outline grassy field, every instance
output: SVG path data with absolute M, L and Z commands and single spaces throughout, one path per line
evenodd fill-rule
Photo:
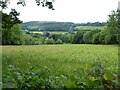
M 103 26 L 77 26 L 79 27 L 75 27 L 79 30 L 93 30 L 97 29 L 102 30 L 106 27 Z
M 34 31 L 30 33 L 35 33 L 43 35 L 43 32 L 35 31 Z
M 50 32 L 50 34 L 64 34 L 69 32 L 59 32 L 55 31 L 57 32 Z
M 50 31 L 48 32 L 51 34 L 64 34 L 69 32 L 61 32 L 63 31 L 59 32 L 55 31 L 56 32 Z M 30 33 L 35 33 L 43 35 L 45 33 L 43 32 L 38 31 L 34 31 Z
M 83 30 L 81 31 L 86 30 L 96 30 L 97 29 L 102 30 L 106 27 L 104 26 L 77 26 L 76 28 L 79 30 Z M 50 34 L 64 34 L 69 32 L 57 31 L 49 31 Z M 33 33 L 44 34 L 44 32 L 40 31 L 32 31 L 34 32 L 30 32 Z M 75 32 L 76 32 L 76 31 L 75 30 Z
M 29 72 L 35 73 L 38 72 L 42 73 L 40 77 L 39 78 L 36 76 L 37 79 L 36 78 L 34 82 L 33 78 L 31 79 L 27 78 L 29 86 L 28 88 L 33 85 L 31 82 L 32 79 L 35 86 L 35 82 L 39 82 L 37 80 L 39 80 L 41 87 L 64 88 L 62 87 L 73 88 L 103 88 L 103 84 L 102 86 L 101 82 L 103 79 L 112 81 L 115 74 L 117 74 L 118 64 L 118 46 L 114 45 L 73 45 L 68 44 L 63 45 L 51 45 L 25 46 L 3 46 L 2 58 L 3 66 L 3 75 L 8 75 L 8 72 L 10 72 L 10 76 L 9 78 L 4 80 L 6 84 L 5 86 L 8 87 L 12 87 L 8 84 L 7 80 L 16 76 L 17 78 L 21 76 L 22 78 L 20 80 L 24 81 L 27 79 L 23 76 L 28 75 L 28 69 L 28 68 L 32 68 L 31 70 L 29 69 Z M 12 71 L 10 71 L 10 67 L 11 68 L 17 68 L 17 71 L 16 69 Z M 19 72 L 19 73 L 19 74 L 11 75 L 15 72 Z M 27 73 L 25 75 L 21 74 L 20 73 Z M 29 75 L 30 76 L 32 77 L 32 74 L 30 74 Z M 18 80 L 19 81 L 19 79 L 15 79 L 16 81 Z M 94 83 L 98 82 L 97 83 L 97 84 Z

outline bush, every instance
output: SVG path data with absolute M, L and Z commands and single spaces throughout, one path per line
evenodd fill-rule
M 15 25 L 9 29 L 3 29 L 2 32 L 2 44 L 5 45 L 20 45 L 25 44 L 25 38 L 24 40 L 25 34 L 21 29 L 21 26 L 19 25 Z
M 97 33 L 93 35 L 92 43 L 95 44 L 100 44 L 99 39 L 99 37 L 100 33 Z
M 30 45 L 34 44 L 34 38 L 30 35 L 26 34 L 25 39 L 25 43 L 26 45 Z
M 60 39 L 59 39 L 54 43 L 57 44 L 63 44 L 63 41 Z
M 45 44 L 55 44 L 55 42 L 53 38 L 49 39 L 48 37 L 45 41 Z
M 2 85 L 3 89 L 6 88 L 15 88 L 21 90 L 29 90 L 40 89 L 42 88 L 46 90 L 49 89 L 58 87 L 64 90 L 64 89 L 69 88 L 80 88 L 84 90 L 85 89 L 89 88 L 93 89 L 95 88 L 99 88 L 107 90 L 119 90 L 120 88 L 118 80 L 118 76 L 117 72 L 116 74 L 112 72 L 107 68 L 105 68 L 104 64 L 103 64 L 100 62 L 95 62 L 90 66 L 92 67 L 88 69 L 86 73 L 84 69 L 84 68 L 78 69 L 80 70 L 76 69 L 76 71 L 71 75 L 72 74 L 67 75 L 67 77 L 64 75 L 57 76 L 54 74 L 49 72 L 51 70 L 44 66 L 43 65 L 42 69 L 38 72 L 33 71 L 36 69 L 35 66 L 31 66 L 31 62 L 29 65 L 30 65 L 25 71 L 21 71 L 21 69 L 16 67 L 17 66 L 12 65 L 8 65 L 8 69 L 5 70 L 7 70 L 6 73 L 2 74 L 3 81 Z M 84 75 L 81 73 L 87 74 L 85 75 L 86 79 L 82 81 L 78 79 L 82 79 L 81 74 Z M 80 76 L 80 77 L 78 76 L 79 74 Z
M 116 36 L 113 34 L 107 34 L 105 37 L 105 44 L 116 44 L 117 43 Z
M 84 43 L 83 36 L 85 32 L 82 32 L 78 31 L 73 37 L 72 43 L 77 44 Z
M 105 44 L 105 38 L 107 34 L 107 32 L 108 31 L 104 30 L 100 32 L 99 39 L 100 44 Z
M 97 33 L 101 31 L 97 29 L 98 30 L 93 30 L 85 33 L 83 37 L 85 43 L 91 44 L 93 39 L 93 36 Z

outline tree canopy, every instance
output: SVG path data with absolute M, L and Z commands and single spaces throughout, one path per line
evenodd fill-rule
M 4 13 L 1 11 L 0 10 L 0 15 L 2 15 L 2 28 L 5 28 L 3 29 L 7 28 L 11 28 L 13 25 L 22 23 L 21 19 L 20 21 L 18 17 L 20 14 L 21 13 L 18 13 L 15 9 L 11 9 L 11 12 L 8 14 Z M 43 7 L 48 7 L 50 9 L 54 10 L 53 5 L 52 4 L 53 0 L 52 1 L 44 0 L 35 0 L 35 2 L 38 6 L 42 4 Z M 0 6 L 2 9 L 6 9 L 9 7 L 7 7 L 9 3 L 10 5 L 11 1 L 12 0 L 3 0 L 1 1 L 0 2 Z M 26 6 L 26 0 L 17 0 L 19 1 L 15 4 L 19 5 Z
M 42 5 L 44 7 L 48 7 L 50 9 L 54 10 L 53 5 L 54 0 L 51 1 L 47 0 L 35 0 L 35 2 L 38 6 Z M 10 4 L 11 0 L 2 0 L 1 2 L 0 0 L 0 6 L 3 8 L 1 9 L 6 9 L 8 4 Z M 17 5 L 27 6 L 26 5 L 26 0 L 18 0 Z

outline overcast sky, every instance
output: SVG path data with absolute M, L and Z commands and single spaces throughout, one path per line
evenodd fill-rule
M 94 22 L 98 21 L 100 22 L 104 22 L 108 19 L 108 15 L 110 14 L 112 10 L 117 10 L 118 5 L 118 1 L 120 1 L 120 0 L 55 0 L 54 5 L 55 10 L 51 10 L 46 7 L 46 8 L 41 7 L 43 6 L 37 6 L 35 2 L 35 0 L 27 0 L 27 4 L 24 8 L 22 5 L 16 5 L 16 1 L 19 1 L 17 0 L 10 0 L 12 1 L 10 5 L 9 6 L 9 11 L 11 7 L 12 8 L 15 8 L 20 14 L 19 18 L 24 22 L 33 21 L 52 21 L 69 22 L 81 23 L 86 22 Z

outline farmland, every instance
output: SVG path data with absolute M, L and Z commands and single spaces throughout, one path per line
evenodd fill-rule
M 89 31 L 98 29 L 99 30 L 104 30 L 105 28 L 105 26 L 78 26 L 75 28 L 77 29 L 72 32 L 81 31 Z M 62 34 L 67 33 L 69 32 L 63 31 L 64 32 L 60 31 L 45 31 L 48 32 L 51 34 Z M 33 31 L 30 33 L 36 33 L 43 34 L 43 32 L 41 31 Z M 68 29 L 68 31 L 69 31 L 69 30 Z
M 104 26 L 77 26 L 76 28 L 79 30 L 96 30 L 97 29 L 102 30 L 106 27 Z
M 23 46 L 3 46 L 2 58 L 3 60 L 3 77 L 4 87 L 9 87 L 7 88 L 13 87 L 17 87 L 22 88 L 20 89 L 26 88 L 28 89 L 37 87 L 38 88 L 89 88 L 102 88 L 104 87 L 104 83 L 100 83 L 104 80 L 106 80 L 113 81 L 113 78 L 116 77 L 117 73 L 118 65 L 118 46 L 116 45 L 93 45 L 83 44 L 79 45 L 71 44 L 65 44 L 61 45 L 41 45 L 33 46 L 35 45 Z M 117 81 L 115 79 L 114 81 L 116 85 L 117 85 Z M 37 74 L 35 73 L 39 73 L 39 75 Z M 111 86 L 112 88 L 112 83 Z
M 58 31 L 54 32 L 49 31 L 51 32 L 47 31 L 51 34 L 64 34 L 69 32 L 56 32 Z M 34 31 L 29 33 L 35 33 L 39 34 L 44 35 L 44 32 Z M 46 33 L 47 33 L 47 32 L 46 31 Z

